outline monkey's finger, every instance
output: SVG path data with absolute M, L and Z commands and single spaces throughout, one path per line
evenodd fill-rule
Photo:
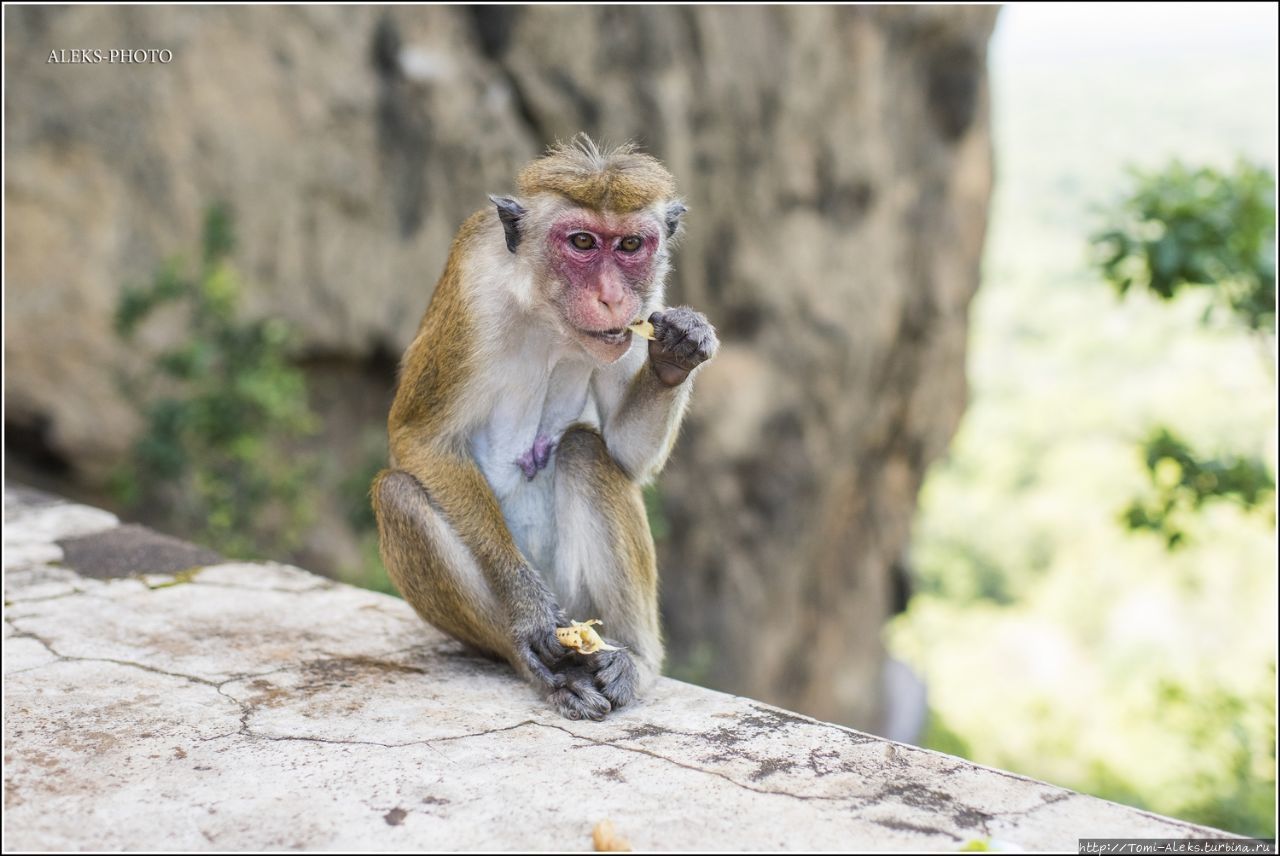
M 534 639 L 531 646 L 541 661 L 549 666 L 554 666 L 559 663 L 572 652 L 572 649 L 564 646 L 553 631 L 546 636 Z
M 681 326 L 673 324 L 667 324 L 662 332 L 656 336 L 656 341 L 661 345 L 663 349 L 672 352 L 681 343 L 685 341 L 690 331 Z
M 563 686 L 565 682 L 564 676 L 554 674 L 542 661 L 533 649 L 525 646 L 520 652 L 521 660 L 530 673 L 533 679 L 543 686 L 550 689 L 557 689 Z
M 700 322 L 688 330 L 685 338 L 677 344 L 668 348 L 668 353 L 690 370 L 710 358 L 718 348 L 719 344 L 713 328 L 708 324 Z
M 665 345 L 668 339 L 679 332 L 680 326 L 676 321 L 677 319 L 669 312 L 653 312 L 649 319 L 654 329 L 654 336 L 650 341 Z
M 624 707 L 635 699 L 638 680 L 638 671 L 631 657 L 624 651 L 616 651 L 594 675 L 594 680 L 603 695 L 610 700 L 614 708 Z
M 668 350 L 672 355 L 685 362 L 694 361 L 697 353 L 701 347 L 701 340 L 696 331 L 689 334 L 675 345 L 668 348 Z
M 587 717 L 596 720 L 602 719 L 612 708 L 610 701 L 597 690 L 590 675 L 583 673 L 572 673 L 566 685 L 574 693 Z
M 709 360 L 718 350 L 720 344 L 714 328 L 709 325 L 705 329 L 705 333 L 700 342 L 697 355 L 703 361 Z
M 666 363 L 680 368 L 687 373 L 693 366 L 689 364 L 689 361 L 678 356 L 674 353 L 671 346 L 668 342 L 654 340 L 649 342 L 648 354 L 651 362 L 656 363 Z
M 669 308 L 663 315 L 663 319 L 667 326 L 687 330 L 699 327 L 709 326 L 707 319 L 702 313 L 687 306 Z
M 567 686 L 548 693 L 548 699 L 561 715 L 572 720 L 589 719 L 599 721 L 612 709 L 607 699 L 593 691 L 591 696 L 585 697 Z

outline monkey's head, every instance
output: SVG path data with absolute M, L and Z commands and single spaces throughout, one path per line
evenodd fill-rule
M 548 154 L 525 167 L 517 178 L 520 197 L 491 197 L 505 230 L 507 249 L 532 265 L 541 304 L 555 308 L 555 323 L 595 358 L 605 363 L 616 361 L 630 346 L 632 333 L 626 328 L 661 305 L 670 245 L 686 207 L 676 198 L 674 180 L 660 162 L 628 145 L 603 153 L 583 134 L 570 144 L 555 146 Z

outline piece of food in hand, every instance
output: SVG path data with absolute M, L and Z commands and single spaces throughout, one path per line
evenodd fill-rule
M 599 619 L 593 619 L 586 622 L 571 621 L 571 627 L 556 628 L 555 633 L 558 641 L 565 647 L 573 649 L 583 654 L 591 654 L 603 650 L 620 650 L 619 647 L 606 644 L 591 625 L 603 624 Z
M 655 337 L 655 332 L 653 324 L 647 320 L 641 320 L 629 326 L 629 329 L 639 336 L 647 340 L 653 340 Z
M 628 852 L 632 850 L 630 843 L 625 839 L 618 836 L 611 821 L 606 819 L 598 823 L 593 830 L 592 834 L 594 849 L 598 852 Z

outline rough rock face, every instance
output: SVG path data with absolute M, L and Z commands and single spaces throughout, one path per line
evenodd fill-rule
M 687 430 L 661 484 L 668 535 L 660 544 L 672 668 L 711 684 L 866 728 L 877 725 L 880 627 L 890 607 L 890 568 L 903 552 L 922 472 L 944 450 L 963 407 L 966 310 L 975 285 L 991 182 L 984 49 L 997 12 L 993 7 L 560 7 L 7 7 L 6 420 L 91 480 L 125 447 L 134 424 L 111 379 L 124 355 L 109 326 L 121 284 L 147 278 L 162 259 L 191 247 L 205 205 L 227 199 L 238 218 L 240 268 L 255 286 L 251 311 L 285 316 L 302 330 L 313 365 L 358 365 L 374 354 L 399 354 L 412 334 L 459 222 L 491 193 L 511 190 L 514 170 L 551 140 L 583 130 L 612 141 L 633 138 L 669 164 L 689 202 L 688 230 L 669 295 L 704 310 L 722 332 L 723 352 L 701 375 Z M 94 46 L 168 48 L 172 63 L 138 65 L 49 63 L 50 50 Z M 351 421 L 342 395 L 329 391 L 328 423 Z M 390 385 L 389 371 L 372 383 L 375 401 Z

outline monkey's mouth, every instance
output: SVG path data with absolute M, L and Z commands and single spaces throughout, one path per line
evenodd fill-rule
M 608 344 L 614 345 L 621 344 L 627 340 L 631 334 L 630 328 L 617 328 L 615 329 L 600 331 L 583 331 L 590 336 Z

